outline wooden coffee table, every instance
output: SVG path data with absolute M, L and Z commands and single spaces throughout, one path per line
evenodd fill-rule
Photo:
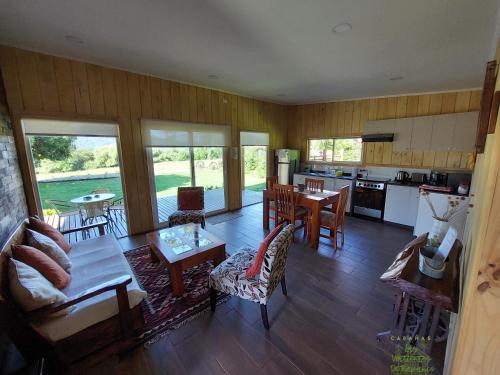
M 149 243 L 151 257 L 154 262 L 160 262 L 169 270 L 171 278 L 172 289 L 175 296 L 181 296 L 184 291 L 184 286 L 182 276 L 182 272 L 191 267 L 205 262 L 209 260 L 213 260 L 215 266 L 225 260 L 225 243 L 213 235 L 201 228 L 201 224 L 186 224 L 171 228 L 163 229 L 145 234 Z

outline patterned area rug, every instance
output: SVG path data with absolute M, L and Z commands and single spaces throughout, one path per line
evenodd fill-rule
M 213 267 L 212 262 L 207 262 L 184 271 L 183 276 L 185 288 L 183 296 L 179 297 L 173 296 L 170 281 L 169 272 L 159 263 L 153 263 L 150 258 L 148 245 L 124 253 L 134 272 L 138 282 L 148 295 L 142 303 L 145 320 L 145 329 L 140 338 L 142 342 L 152 343 L 158 340 L 169 331 L 177 328 L 210 308 L 208 276 Z M 218 305 L 228 300 L 229 296 L 222 294 L 218 294 Z

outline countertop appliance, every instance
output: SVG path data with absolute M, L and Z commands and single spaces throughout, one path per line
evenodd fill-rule
M 436 171 L 431 171 L 429 182 L 430 185 L 441 186 L 446 186 L 447 184 L 448 175 L 445 173 L 440 173 Z
M 411 175 L 411 179 L 410 177 L 411 182 L 419 183 L 423 183 L 427 182 L 427 176 L 425 173 L 421 173 L 413 172 Z
M 400 171 L 396 173 L 395 181 L 400 182 L 405 182 L 409 179 L 409 175 L 408 172 L 404 171 Z
M 380 177 L 366 177 L 364 178 L 358 178 L 356 182 L 353 194 L 352 203 L 353 207 L 352 212 L 357 216 L 375 218 L 383 222 L 386 193 L 388 178 Z
M 293 175 L 299 171 L 300 167 L 300 150 L 284 149 L 278 149 L 275 153 L 275 171 L 278 177 L 278 184 L 291 184 L 293 180 Z

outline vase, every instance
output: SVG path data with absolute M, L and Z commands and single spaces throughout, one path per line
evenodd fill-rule
M 431 245 L 436 247 L 440 245 L 442 242 L 450 226 L 449 222 L 448 221 L 436 218 L 433 218 L 433 224 L 431 230 L 430 229 L 428 240 Z

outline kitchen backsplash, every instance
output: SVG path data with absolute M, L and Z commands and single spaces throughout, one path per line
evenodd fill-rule
M 377 167 L 373 166 L 365 167 L 337 166 L 333 166 L 321 164 L 315 164 L 303 163 L 301 166 L 301 170 L 303 171 L 307 168 L 318 171 L 331 172 L 335 170 L 341 170 L 345 173 L 357 174 L 358 171 L 363 170 L 368 172 L 368 176 L 377 177 L 386 177 L 390 179 L 394 179 L 398 171 L 402 170 L 408 172 L 411 176 L 411 173 L 426 173 L 428 177 L 431 171 L 430 169 L 412 168 L 408 168 L 400 167 L 402 168 L 392 167 Z

